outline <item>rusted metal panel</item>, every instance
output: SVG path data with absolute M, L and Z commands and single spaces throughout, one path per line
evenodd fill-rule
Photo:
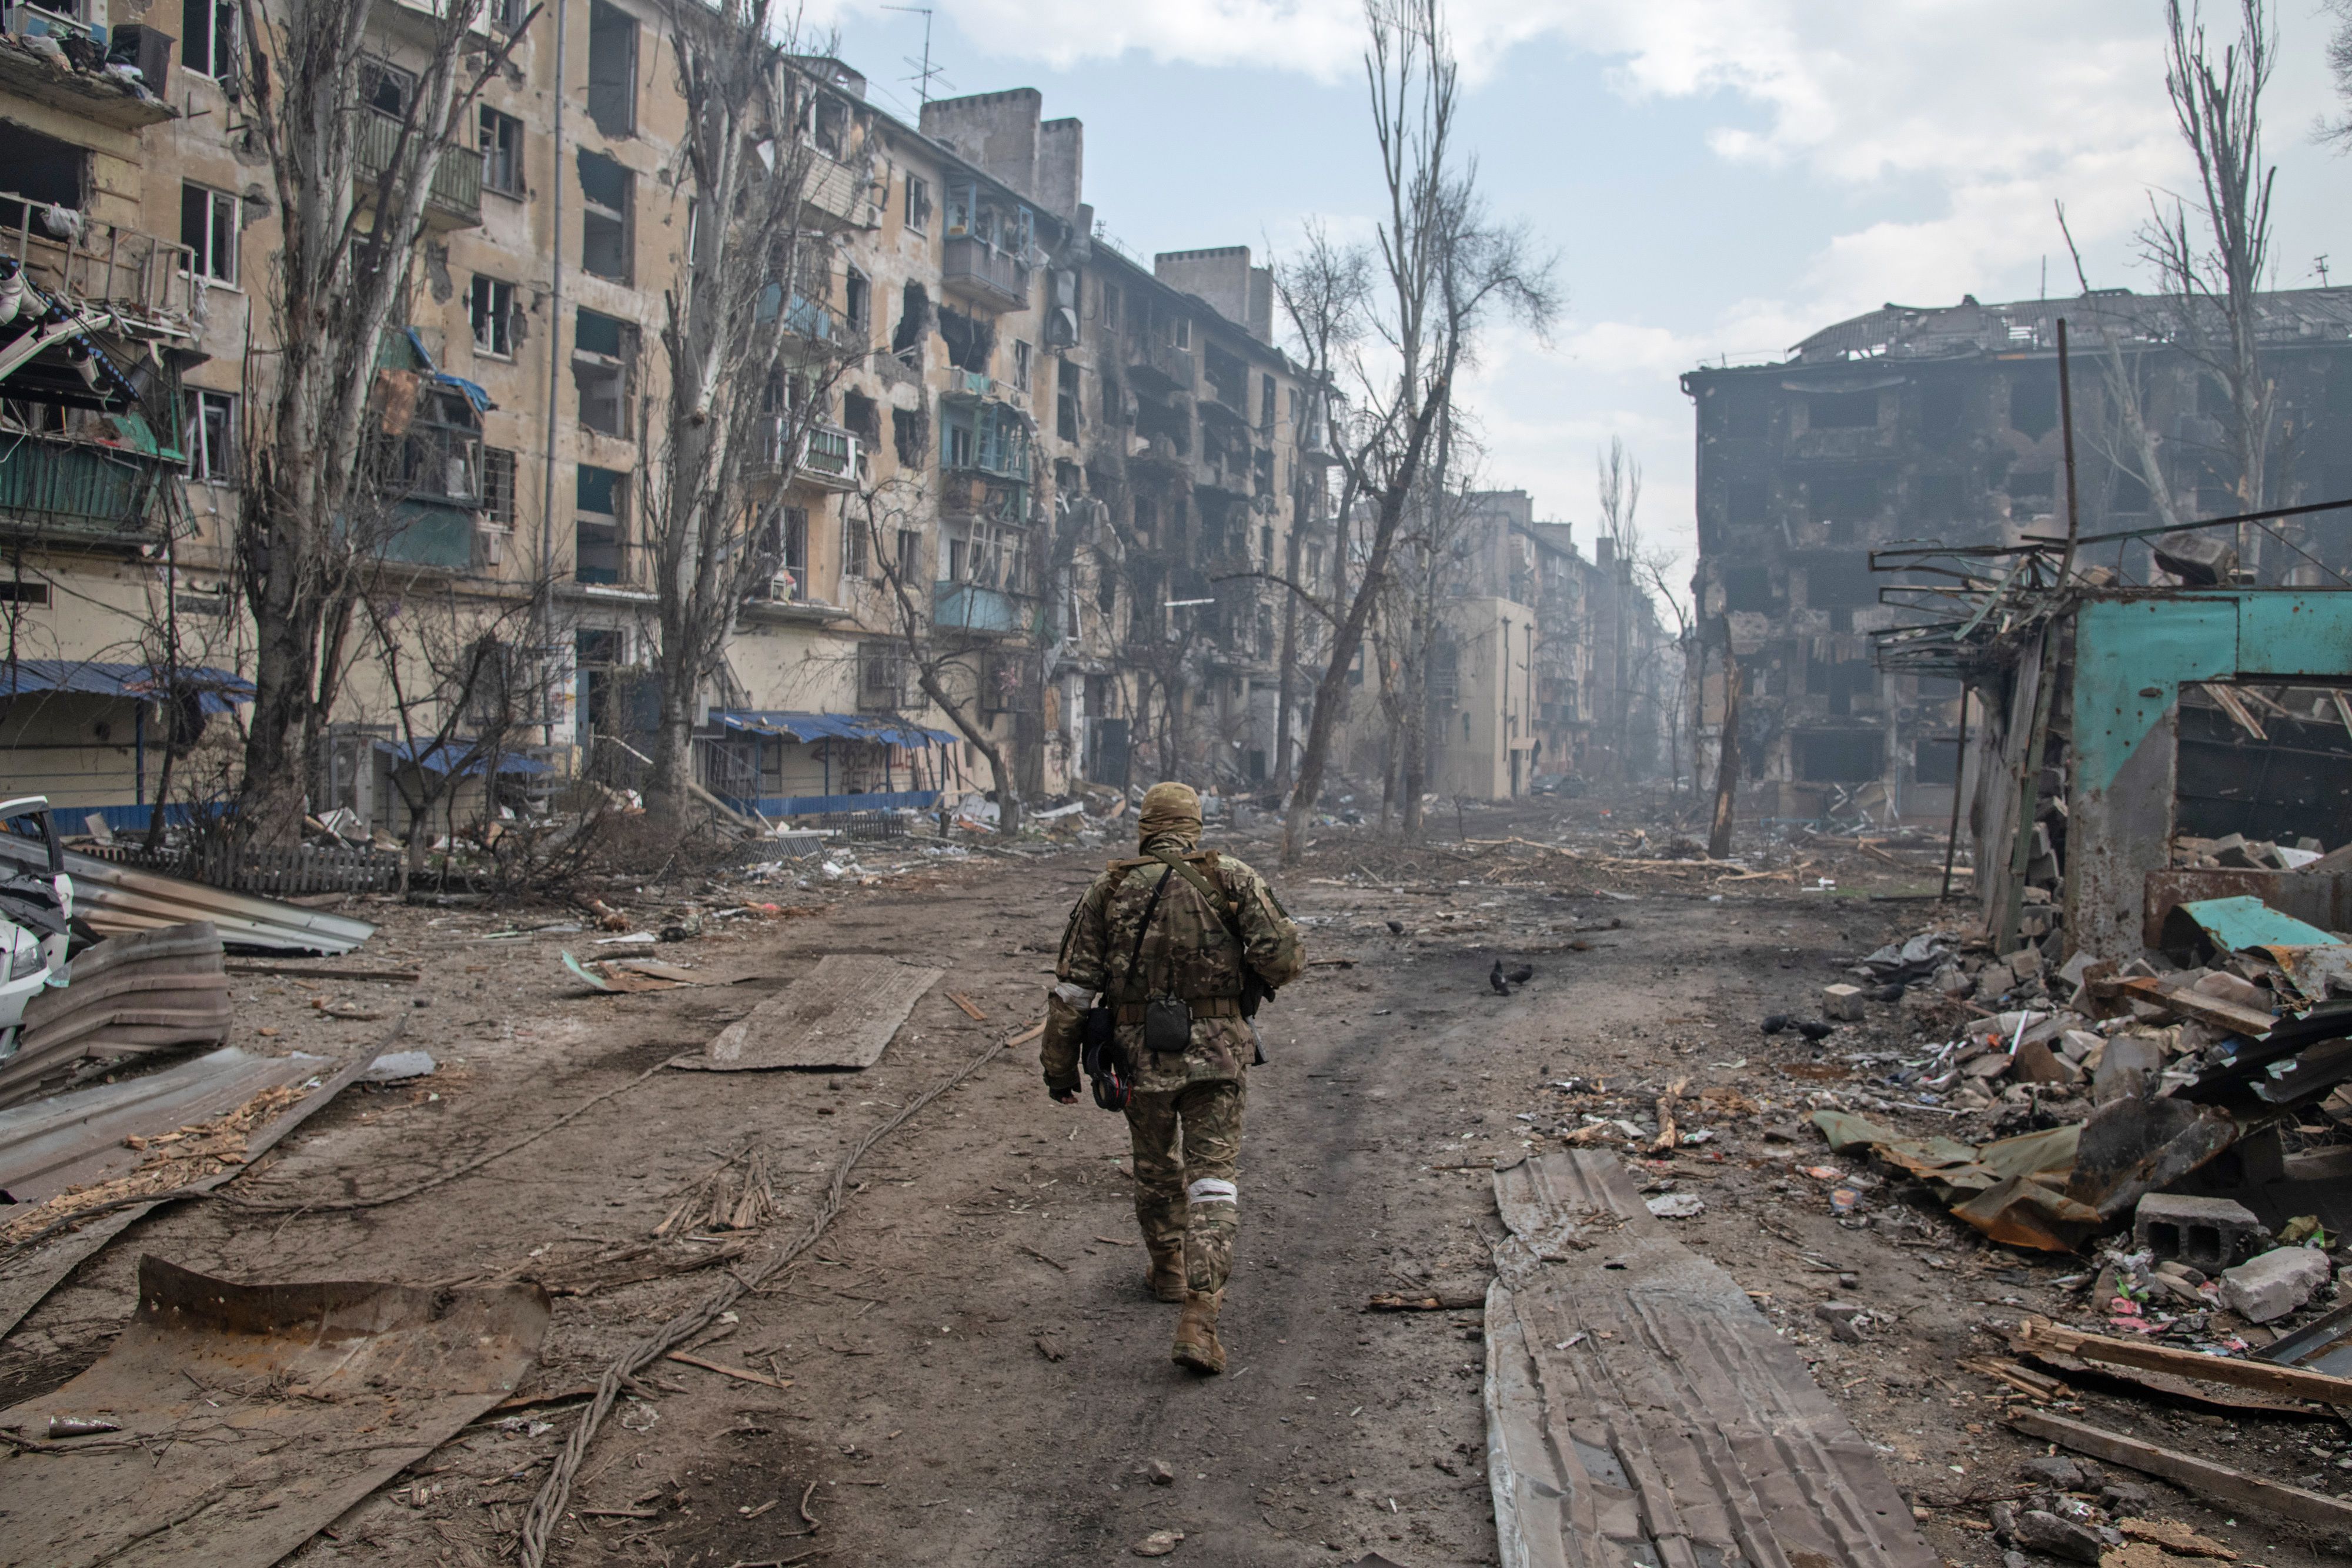
M 273 1563 L 515 1390 L 534 1361 L 549 1321 L 549 1297 L 539 1285 L 442 1291 L 373 1282 L 246 1284 L 214 1279 L 151 1257 L 142 1260 L 137 1315 L 105 1357 L 63 1387 L 0 1414 L 17 1439 L 0 1464 L 0 1511 L 8 1520 L 0 1565 L 251 1568 Z M 49 1420 L 100 1416 L 121 1431 L 52 1440 Z
M 865 1068 L 876 1061 L 920 998 L 945 972 L 882 957 L 828 954 L 808 973 L 722 1030 L 707 1045 L 702 1055 L 678 1058 L 674 1067 L 724 1071 L 786 1068 Z
M 231 1180 L 261 1157 L 351 1084 L 404 1032 L 409 1018 L 404 1013 L 379 1040 L 352 1052 L 331 1076 L 247 1139 L 244 1165 L 229 1166 L 174 1195 L 96 1215 L 77 1227 L 11 1252 L 0 1269 L 0 1337 L 5 1337 L 74 1268 L 160 1204 L 185 1192 L 210 1191 Z
M 368 923 L 261 896 L 233 893 L 164 874 L 110 863 L 88 855 L 68 851 L 63 865 L 74 883 L 76 913 L 102 936 L 196 922 L 211 922 L 229 947 L 338 956 L 349 952 L 373 935 L 374 927 Z M 45 872 L 42 849 L 32 841 L 0 833 L 0 858 Z
M 1531 1158 L 1496 1175 L 1497 1203 L 1511 1234 L 1496 1249 L 1497 1277 L 1487 1300 L 1489 1469 L 1505 1568 L 1694 1568 L 1737 1559 L 1751 1564 L 1834 1563 L 1843 1568 L 1937 1568 L 1939 1562 L 1873 1453 L 1727 1273 L 1675 1241 L 1648 1212 L 1613 1155 L 1575 1150 Z
M 16 1204 L 37 1203 L 69 1188 L 124 1174 L 141 1164 L 145 1155 L 123 1141 L 168 1132 L 233 1110 L 266 1090 L 299 1081 L 333 1065 L 329 1058 L 298 1054 L 276 1058 L 253 1056 L 234 1046 L 150 1073 L 0 1111 L 0 1194 Z

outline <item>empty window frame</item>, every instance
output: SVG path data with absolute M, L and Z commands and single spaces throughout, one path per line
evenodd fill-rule
M 1923 737 L 1914 741 L 1914 781 L 1921 786 L 1949 786 L 1958 783 L 1960 756 L 1959 743 L 1956 737 Z
M 589 17 L 589 59 L 588 113 L 602 134 L 615 139 L 633 134 L 635 123 L 638 23 L 625 12 L 604 0 L 591 0 Z
M 1033 371 L 1033 349 L 1031 343 L 1016 340 L 1013 345 L 1013 380 L 1016 390 L 1025 392 L 1032 390 Z
M 1766 566 L 1727 566 L 1722 570 L 1725 612 L 1730 612 L 1778 613 L 1781 607 L 1780 598 L 1774 590 L 1771 570 Z
M 1716 387 L 1709 390 L 1708 408 L 1716 434 L 1727 439 L 1762 439 L 1769 434 L 1771 408 L 1769 392 L 1762 387 Z
M 511 450 L 485 447 L 481 453 L 481 505 L 486 523 L 511 529 L 517 514 L 516 479 L 517 476 L 517 454 Z
M 481 497 L 479 423 L 470 402 L 463 394 L 430 391 L 418 398 L 415 412 L 399 445 L 393 482 L 397 495 L 464 507 L 478 507 Z
M 928 181 L 911 173 L 906 176 L 904 196 L 904 223 L 908 230 L 927 235 L 930 225 L 932 212 L 932 199 Z
M 583 202 L 582 266 L 593 276 L 625 284 L 633 280 L 633 173 L 619 162 L 583 148 L 577 155 L 578 178 Z
M 2056 427 L 2059 414 L 2058 385 L 2054 370 L 2036 368 L 2017 372 L 2010 381 L 2010 427 L 2037 441 Z
M 1847 524 L 1869 521 L 1876 517 L 1881 503 L 1881 477 L 1876 472 L 1858 470 L 1832 470 L 1811 475 L 1807 483 L 1811 518 L 1818 523 Z
M 628 434 L 626 408 L 635 353 L 636 329 L 633 324 L 582 308 L 576 314 L 573 366 L 579 405 L 579 423 L 586 428 L 615 437 Z
M 190 478 L 212 484 L 231 485 L 235 483 L 236 451 L 236 396 L 230 392 L 193 390 L 186 394 L 186 418 L 185 446 Z
M 1874 427 L 1878 423 L 1879 393 L 1874 390 L 1852 392 L 1811 393 L 1807 398 L 1808 425 L 1813 429 L 1849 429 Z
M 472 282 L 470 307 L 475 346 L 478 353 L 502 358 L 513 357 L 513 314 L 515 307 L 515 284 L 477 274 Z
M 197 275 L 235 287 L 236 280 L 240 204 L 234 195 L 193 183 L 184 183 L 183 190 L 181 242 L 189 247 Z
M 512 33 L 520 30 L 530 13 L 530 0 L 488 0 L 487 14 L 491 26 L 503 32 Z
M 1876 731 L 1824 731 L 1797 734 L 1795 740 L 1797 775 L 1801 781 L 1853 784 L 1877 780 L 1883 769 L 1884 737 Z
M 218 80 L 234 76 L 239 53 L 239 7 L 236 0 L 184 0 L 182 23 L 181 60 L 187 69 Z M 149 89 L 161 92 L 163 84 L 149 83 Z
M 862 350 L 870 341 L 872 333 L 872 285 L 867 276 L 854 266 L 845 269 L 843 316 L 847 325 L 852 347 Z
M 413 73 L 379 60 L 368 60 L 362 64 L 362 99 L 372 111 L 395 120 L 405 120 L 415 98 L 417 78 Z
M 478 110 L 478 142 L 483 160 L 482 184 L 487 189 L 518 198 L 525 194 L 523 162 L 523 128 L 521 120 L 485 105 Z
M 614 584 L 623 580 L 627 476 L 618 471 L 583 465 L 577 468 L 575 523 L 575 580 L 583 583 Z

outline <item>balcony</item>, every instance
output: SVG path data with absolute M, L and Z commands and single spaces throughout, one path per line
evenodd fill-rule
M 391 516 L 397 528 L 383 545 L 382 557 L 388 563 L 465 572 L 474 566 L 476 512 L 446 502 L 407 499 L 394 503 Z
M 846 431 L 832 425 L 814 425 L 803 434 L 800 454 L 792 476 L 796 483 L 835 492 L 849 492 L 857 488 L 866 464 L 859 439 Z
M 935 583 L 932 619 L 935 631 L 950 629 L 989 635 L 1019 635 L 1028 630 L 1033 601 L 1027 597 L 970 583 L 941 581 Z
M 975 235 L 947 239 L 940 281 L 944 292 L 1002 310 L 1024 308 L 1029 302 L 1031 271 L 1024 261 Z
M 78 67 L 69 56 L 54 56 L 25 41 L 29 37 L 46 37 L 62 48 L 69 38 L 84 59 L 92 59 L 106 52 L 91 39 L 89 28 L 72 19 L 32 7 L 10 8 L 18 20 L 16 34 L 0 37 L 0 93 L 28 99 L 117 129 L 133 131 L 176 117 L 173 110 L 156 93 L 104 68 Z
M 478 150 L 453 143 L 444 151 L 436 168 L 427 196 L 425 214 L 428 227 L 442 230 L 479 226 L 483 156 Z M 356 152 L 357 178 L 369 190 L 390 165 L 400 141 L 402 123 L 387 116 L 371 112 L 361 115 Z
M 74 301 L 104 306 L 119 314 L 126 329 L 183 339 L 193 339 L 193 252 L 189 246 L 84 216 L 79 231 L 65 238 L 52 235 L 41 217 L 47 204 L 0 191 L 0 220 L 9 220 L 0 231 L 0 255 L 20 263 L 29 282 L 46 292 Z
M 0 534 L 128 548 L 161 545 L 169 529 L 162 501 L 180 465 L 177 455 L 152 449 L 152 436 L 147 436 L 148 449 L 46 439 L 29 434 L 10 435 L 0 461 Z M 144 436 L 146 428 L 134 413 L 112 416 Z
M 1192 394 L 1198 386 L 1195 364 L 1191 350 L 1179 349 L 1158 337 L 1146 335 L 1129 338 L 1126 348 L 1126 361 L 1132 378 L 1139 387 L 1162 393 L 1172 392 Z

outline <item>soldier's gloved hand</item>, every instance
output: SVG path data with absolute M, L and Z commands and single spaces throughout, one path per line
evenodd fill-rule
M 1073 1088 L 1060 1091 L 1049 1091 L 1050 1097 L 1057 1103 L 1066 1104 L 1075 1103 L 1078 1097 L 1076 1090 Z

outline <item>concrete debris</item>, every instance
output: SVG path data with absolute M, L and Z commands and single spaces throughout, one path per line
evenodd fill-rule
M 2231 1267 L 2250 1254 L 2268 1231 L 2252 1211 L 2231 1199 L 2150 1193 L 2140 1199 L 2135 1210 L 2133 1239 L 2135 1249 L 2146 1251 L 2158 1260 L 2176 1260 L 2210 1274 Z
M 2315 1248 L 2282 1247 L 2259 1255 L 2221 1274 L 2220 1298 L 2222 1305 L 2252 1323 L 2266 1323 L 2295 1311 L 2333 1277 L 2326 1255 Z
M 2097 1531 L 2048 1511 L 2034 1510 L 2020 1513 L 2014 1531 L 2014 1541 L 2026 1550 L 2076 1562 L 2096 1564 L 2108 1543 Z
M 426 1051 L 417 1050 L 380 1055 L 359 1077 L 358 1082 L 383 1083 L 406 1081 L 433 1074 L 438 1069 L 435 1058 Z

